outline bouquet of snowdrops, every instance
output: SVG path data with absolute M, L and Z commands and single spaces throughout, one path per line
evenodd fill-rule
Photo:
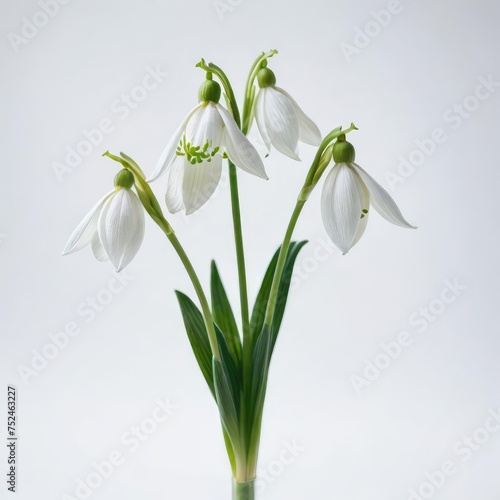
M 118 272 L 128 265 L 140 248 L 145 233 L 145 212 L 158 225 L 173 246 L 192 282 L 198 304 L 180 291 L 177 295 L 187 334 L 198 364 L 219 410 L 223 436 L 233 476 L 233 500 L 254 500 L 257 462 L 264 404 L 270 364 L 284 313 L 295 260 L 305 241 L 292 241 L 295 225 L 311 193 L 328 169 L 322 192 L 321 209 L 325 228 L 333 243 L 345 254 L 361 237 L 365 229 L 371 207 L 391 223 L 411 228 L 392 198 L 355 160 L 355 149 L 345 137 L 357 128 L 352 123 L 346 130 L 339 126 L 322 138 L 319 129 L 286 91 L 276 85 L 276 77 L 267 62 L 278 52 L 274 50 L 260 55 L 251 67 L 246 85 L 241 114 L 229 79 L 220 67 L 202 60 L 196 65 L 205 72 L 206 78 L 199 89 L 199 103 L 190 111 L 165 148 L 149 179 L 135 161 L 124 153 L 103 155 L 119 163 L 120 169 L 114 180 L 115 187 L 100 200 L 83 219 L 69 238 L 64 254 L 72 253 L 90 244 L 95 257 L 101 261 L 109 260 Z M 269 152 L 273 148 L 294 160 L 299 160 L 298 142 L 302 141 L 318 148 L 298 195 L 283 241 L 268 266 L 251 312 L 249 306 L 238 185 L 238 169 L 267 180 L 264 162 L 246 136 L 254 121 Z M 207 202 L 216 189 L 226 164 L 229 171 L 233 224 L 239 283 L 240 321 L 235 318 L 215 262 L 211 267 L 210 301 L 186 252 L 164 214 L 160 203 L 149 184 L 164 175 L 168 175 L 165 200 L 168 211 L 174 213 L 184 210 L 189 216 Z M 223 91 L 227 108 L 219 103 Z

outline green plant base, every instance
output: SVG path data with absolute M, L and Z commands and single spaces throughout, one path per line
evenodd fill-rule
M 252 480 L 244 482 L 238 482 L 233 479 L 232 500 L 255 500 L 255 480 Z

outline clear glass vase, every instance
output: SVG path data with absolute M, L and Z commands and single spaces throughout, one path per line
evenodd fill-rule
M 232 496 L 232 500 L 255 500 L 255 480 L 251 480 L 244 482 L 238 482 L 233 478 Z

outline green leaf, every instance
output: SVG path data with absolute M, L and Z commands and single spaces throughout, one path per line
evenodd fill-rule
M 280 248 L 274 255 L 266 272 L 256 300 L 251 319 L 252 337 L 255 341 L 252 353 L 252 379 L 250 400 L 252 417 L 246 432 L 251 432 L 250 439 L 247 444 L 251 455 L 257 452 L 261 426 L 262 415 L 266 392 L 270 361 L 275 342 L 280 329 L 286 305 L 294 265 L 299 252 L 307 242 L 291 242 L 288 251 L 278 289 L 276 308 L 270 328 L 264 325 L 264 321 L 273 279 L 279 255 Z
M 237 472 L 236 463 L 236 459 L 233 446 L 226 430 L 223 427 L 223 433 L 224 441 L 227 452 L 231 467 L 232 471 L 234 477 L 236 477 Z
M 272 283 L 279 255 L 280 247 L 275 253 L 266 271 L 253 308 L 250 322 L 250 326 L 253 340 L 254 338 L 255 340 L 262 330 L 263 326 Z
M 286 305 L 293 272 L 295 262 L 298 255 L 303 246 L 308 242 L 306 241 L 302 241 L 300 242 L 292 243 L 289 248 L 283 272 L 278 290 L 276 307 L 273 319 L 272 330 L 271 351 L 273 350 L 281 325 Z
M 271 340 L 271 352 L 273 348 L 280 329 L 286 305 L 295 261 L 300 250 L 308 241 L 301 242 L 291 242 L 288 251 L 278 291 L 277 302 L 272 325 Z M 252 339 L 256 339 L 260 334 L 264 324 L 265 315 L 269 299 L 270 292 L 281 246 L 275 253 L 267 269 L 257 296 L 252 313 L 251 322 Z
M 242 350 L 241 341 L 236 321 L 219 273 L 215 261 L 212 261 L 211 268 L 211 289 L 212 311 L 215 323 L 218 325 L 224 337 L 230 352 L 236 364 L 239 365 L 241 360 Z
M 239 427 L 237 411 L 230 384 L 223 367 L 220 361 L 214 355 L 212 361 L 216 399 L 219 408 L 222 424 L 232 444 L 234 452 L 238 454 L 239 436 Z
M 203 317 L 201 313 L 191 299 L 181 292 L 175 291 L 182 312 L 184 323 L 189 340 L 197 361 L 205 379 L 212 393 L 215 398 L 215 392 L 212 361 L 212 352 Z
M 271 346 L 271 338 L 269 328 L 264 327 L 255 344 L 252 355 L 252 402 L 256 408 L 257 408 L 263 404 L 263 400 L 269 366 Z
M 246 424 L 247 428 L 246 430 L 248 437 L 247 446 L 250 453 L 256 453 L 258 446 L 263 411 L 266 392 L 271 354 L 271 337 L 269 329 L 265 325 L 257 340 L 252 355 L 252 373 L 251 394 L 249 410 L 250 418 Z
M 242 392 L 242 383 L 241 366 L 235 363 L 229 350 L 224 336 L 218 326 L 214 323 L 219 348 L 220 360 L 222 366 L 227 380 L 230 386 L 233 401 L 234 401 L 237 414 L 239 417 L 241 390 Z

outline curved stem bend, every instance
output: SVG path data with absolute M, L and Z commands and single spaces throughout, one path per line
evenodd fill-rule
M 276 307 L 277 301 L 277 295 L 291 240 L 296 224 L 304 206 L 310 194 L 314 189 L 331 160 L 331 153 L 328 151 L 331 146 L 333 141 L 341 135 L 346 134 L 354 130 L 359 130 L 352 122 L 351 125 L 346 131 L 339 127 L 331 131 L 323 140 L 312 163 L 300 192 L 288 225 L 280 251 L 273 279 L 264 323 L 267 327 L 271 328 Z
M 196 272 L 187 254 L 182 246 L 173 229 L 163 214 L 160 206 L 154 194 L 146 180 L 144 174 L 136 162 L 122 152 L 119 157 L 106 151 L 103 155 L 108 157 L 120 163 L 133 173 L 137 192 L 141 202 L 147 212 L 165 234 L 177 253 L 191 281 L 200 303 L 213 355 L 220 360 L 220 355 L 211 311 L 205 294 Z

